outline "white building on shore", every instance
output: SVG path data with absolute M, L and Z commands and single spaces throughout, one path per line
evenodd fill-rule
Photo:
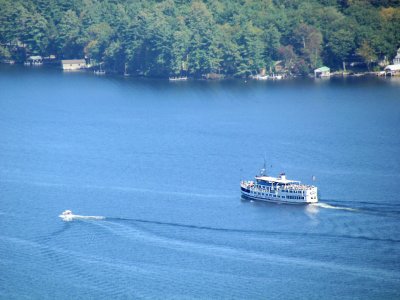
M 315 78 L 331 77 L 330 76 L 330 68 L 326 67 L 327 66 L 323 66 L 319 68 L 314 70 L 314 74 Z
M 393 64 L 391 65 L 386 66 L 384 70 L 386 75 L 391 76 L 400 76 L 400 47 L 397 51 L 397 54 L 393 60 Z
M 87 65 L 85 59 L 72 59 L 70 60 L 62 60 L 61 62 L 63 71 L 64 70 L 78 70 L 87 68 Z

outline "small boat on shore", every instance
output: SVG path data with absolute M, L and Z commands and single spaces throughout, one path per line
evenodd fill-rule
M 256 80 L 264 81 L 265 80 L 279 80 L 283 79 L 283 75 L 277 75 L 273 73 L 271 74 L 273 75 L 263 75 L 259 74 L 252 76 L 249 77 Z
M 169 77 L 169 81 L 187 81 L 188 77 L 186 76 L 182 76 L 178 77 Z
M 303 184 L 299 181 L 291 180 L 287 179 L 285 174 L 281 173 L 278 177 L 272 177 L 265 174 L 264 175 L 265 169 L 262 169 L 261 175 L 255 176 L 255 181 L 241 181 L 240 185 L 242 197 L 247 199 L 272 202 L 295 204 L 299 204 L 318 203 L 318 190 L 316 186 Z

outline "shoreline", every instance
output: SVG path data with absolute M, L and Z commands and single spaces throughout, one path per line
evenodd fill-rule
M 382 74 L 382 71 L 349 72 L 345 73 L 341 71 L 333 71 L 329 77 L 316 78 L 313 74 L 303 75 L 295 75 L 287 76 L 284 74 L 275 74 L 275 77 L 271 76 L 267 79 L 261 80 L 256 78 L 257 75 L 250 75 L 246 77 L 236 77 L 232 75 L 224 75 L 217 77 L 212 76 L 210 77 L 205 74 L 201 77 L 187 76 L 150 76 L 125 74 L 118 72 L 107 70 L 102 74 L 94 74 L 95 68 L 91 67 L 74 70 L 63 70 L 62 67 L 54 63 L 46 63 L 39 65 L 25 65 L 21 63 L 8 63 L 0 62 L 0 66 L 3 66 L 11 68 L 42 69 L 49 69 L 58 70 L 64 73 L 86 73 L 101 77 L 107 77 L 114 76 L 126 78 L 151 79 L 166 80 L 174 83 L 178 82 L 193 81 L 206 81 L 211 82 L 231 80 L 257 81 L 263 82 L 264 81 L 283 81 L 301 79 L 309 79 L 324 80 L 332 78 L 338 78 L 379 77 L 400 78 L 400 76 L 389 76 Z M 175 77 L 186 77 L 188 80 L 170 80 Z

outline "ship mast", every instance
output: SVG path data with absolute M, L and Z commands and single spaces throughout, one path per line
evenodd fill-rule
M 260 171 L 260 176 L 265 176 L 267 175 L 266 170 L 266 160 L 264 155 L 264 160 L 263 167 Z

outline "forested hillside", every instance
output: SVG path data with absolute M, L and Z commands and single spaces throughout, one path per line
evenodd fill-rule
M 59 58 L 89 58 L 95 62 L 102 62 L 109 71 L 124 72 L 125 65 L 131 75 L 168 76 L 184 72 L 194 77 L 211 72 L 237 76 L 245 76 L 257 73 L 261 69 L 273 70 L 278 60 L 287 71 L 296 74 L 304 74 L 323 64 L 339 70 L 343 61 L 357 56 L 369 64 L 385 57 L 392 58 L 400 44 L 400 0 L 192 0 L 39 0 L 0 0 L 0 58 L 23 61 L 27 55 L 55 55 Z

